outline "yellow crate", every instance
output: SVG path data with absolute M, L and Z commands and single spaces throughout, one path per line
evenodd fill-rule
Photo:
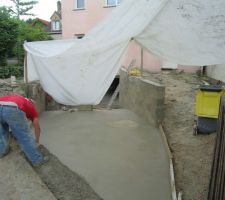
M 198 116 L 203 117 L 214 118 L 218 118 L 219 111 L 220 107 L 220 97 L 224 95 L 224 91 L 217 92 L 205 91 L 200 90 L 197 92 L 196 99 L 195 114 Z

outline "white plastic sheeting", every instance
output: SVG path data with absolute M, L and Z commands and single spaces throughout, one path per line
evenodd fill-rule
M 95 105 L 99 103 L 109 87 L 120 67 L 122 58 L 126 51 L 130 40 L 133 38 L 141 45 L 163 59 L 175 63 L 187 65 L 204 65 L 225 63 L 225 0 L 219 0 L 214 1 L 208 0 L 188 0 L 168 0 L 124 0 L 117 8 L 97 26 L 82 39 L 25 43 L 24 47 L 28 53 L 27 59 L 28 71 L 28 81 L 40 80 L 42 86 L 55 100 L 62 104 L 71 105 L 90 104 Z
M 146 28 L 143 32 L 135 38 L 146 48 L 149 49 L 155 54 L 163 58 L 172 62 L 184 65 L 200 65 L 198 66 L 207 65 L 220 64 L 225 63 L 225 0 L 170 0 L 168 3 L 160 13 Z

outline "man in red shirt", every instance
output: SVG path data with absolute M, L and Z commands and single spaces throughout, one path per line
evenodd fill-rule
M 37 111 L 34 104 L 30 99 L 17 95 L 11 96 L 4 96 L 0 97 L 0 157 L 4 156 L 8 153 L 9 149 L 9 137 L 8 128 L 12 129 L 12 133 L 16 139 L 26 156 L 32 164 L 32 165 L 37 166 L 45 162 L 46 158 L 41 154 L 37 147 L 39 142 L 40 134 L 40 129 Z M 35 134 L 35 141 L 34 139 L 27 119 L 31 120 L 34 126 Z

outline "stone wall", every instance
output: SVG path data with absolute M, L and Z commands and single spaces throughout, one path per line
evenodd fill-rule
M 165 90 L 165 86 L 139 77 L 129 76 L 127 73 L 125 69 L 121 69 L 120 74 L 120 88 L 119 101 L 121 106 L 123 107 L 131 110 L 140 116 L 143 117 L 148 120 L 149 123 L 154 125 L 157 126 L 163 120 L 164 116 L 164 104 Z

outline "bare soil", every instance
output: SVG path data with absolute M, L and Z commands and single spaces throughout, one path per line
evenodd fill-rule
M 194 136 L 193 133 L 195 101 L 196 92 L 200 85 L 203 83 L 201 78 L 194 74 L 189 74 L 181 72 L 171 71 L 169 72 L 164 72 L 148 75 L 146 78 L 160 82 L 165 84 L 166 88 L 165 105 L 165 119 L 163 125 L 174 159 L 176 185 L 177 191 L 181 191 L 183 195 L 183 200 L 207 200 L 207 196 L 209 183 L 212 160 L 216 133 L 204 135 L 198 135 Z

